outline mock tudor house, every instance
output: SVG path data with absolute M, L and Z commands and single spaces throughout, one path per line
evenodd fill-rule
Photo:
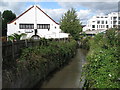
M 19 34 L 24 33 L 28 34 L 23 38 L 26 39 L 33 37 L 35 35 L 39 36 L 39 37 L 48 39 L 51 38 L 68 38 L 69 34 L 65 33 L 62 33 L 61 28 L 60 30 L 59 24 L 55 21 L 42 10 L 37 6 L 35 5 L 31 7 L 30 8 L 20 15 L 15 19 L 9 23 L 7 25 L 8 29 L 7 27 L 8 31 L 7 29 L 7 36 L 9 36 L 15 33 Z

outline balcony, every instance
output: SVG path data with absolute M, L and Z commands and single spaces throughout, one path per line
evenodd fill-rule
M 119 19 L 117 20 L 120 20 L 120 16 Z
M 113 21 L 117 21 L 117 17 L 113 17 Z
M 117 25 L 117 21 L 113 21 L 113 25 Z

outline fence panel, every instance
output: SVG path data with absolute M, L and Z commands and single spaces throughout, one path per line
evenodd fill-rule
M 19 58 L 21 53 L 22 49 L 29 47 L 38 46 L 44 45 L 48 45 L 48 42 L 46 41 L 40 41 L 42 40 L 38 41 L 34 41 L 20 40 L 21 41 L 11 42 L 3 42 L 2 45 L 2 51 L 3 65 L 4 68 L 3 69 L 9 68 L 13 66 L 15 66 L 16 62 L 16 59 Z M 57 40 L 58 39 L 52 41 L 59 41 L 59 40 L 63 41 L 65 39 L 59 39 Z M 66 41 L 68 41 L 67 39 Z

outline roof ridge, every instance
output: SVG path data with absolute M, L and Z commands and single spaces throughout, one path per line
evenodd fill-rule
M 59 25 L 59 24 L 48 15 L 41 9 L 36 5 L 34 5 L 28 9 L 17 17 L 10 22 L 8 24 L 12 23 L 23 15 L 31 9 L 36 6 L 36 7 L 48 17 L 54 22 Z
M 41 11 L 48 17 L 54 22 L 57 24 L 59 24 L 54 20 L 47 14 L 40 8 L 36 5 L 37 8 Z
M 21 14 L 10 22 L 8 24 L 12 23 L 13 22 L 23 15 L 27 12 L 34 7 L 34 5 L 32 6 Z

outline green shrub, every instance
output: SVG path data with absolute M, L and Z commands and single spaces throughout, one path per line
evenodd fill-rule
M 84 73 L 84 74 L 86 78 L 85 87 L 94 88 L 120 88 L 120 80 L 119 82 L 120 74 L 120 69 L 119 71 L 120 65 L 120 52 L 119 39 L 118 34 L 119 36 L 119 32 L 118 32 L 113 29 L 114 30 L 109 30 L 105 33 L 107 34 L 99 34 L 94 37 L 95 38 L 90 41 L 90 50 L 87 56 L 87 63 L 84 67 L 85 72 Z
M 21 56 L 18 60 L 17 63 L 18 61 L 18 69 L 20 69 L 24 67 L 25 68 L 31 72 L 34 72 L 36 70 L 42 70 L 42 74 L 45 74 L 44 76 L 46 76 L 48 71 L 45 70 L 48 70 L 47 69 L 47 65 L 48 67 L 50 63 L 54 63 L 55 67 L 58 68 L 62 67 L 62 66 L 68 62 L 72 55 L 73 57 L 74 55 L 75 50 L 76 52 L 76 48 L 77 44 L 75 40 L 70 40 L 70 42 L 59 41 L 59 42 L 52 41 L 48 41 L 44 40 L 47 42 L 49 42 L 49 45 L 47 46 L 43 46 L 43 45 L 35 47 L 32 47 L 24 49 Z M 47 73 L 44 72 L 47 71 L 45 72 Z
M 90 46 L 90 42 L 89 41 L 92 37 L 89 36 L 83 37 L 81 35 L 80 39 L 81 37 L 80 41 L 81 45 L 80 46 L 81 48 L 89 50 Z
M 74 56 L 75 54 L 77 45 L 76 41 L 71 39 L 68 41 L 58 41 L 42 39 L 40 42 L 41 43 L 40 46 L 37 46 L 26 48 L 22 50 L 22 54 L 19 59 L 16 60 L 16 67 L 13 66 L 14 69 L 12 69 L 9 71 L 4 71 L 4 80 L 3 84 L 6 89 L 6 85 L 8 89 L 9 88 L 16 88 L 14 87 L 21 88 L 32 87 L 42 79 L 46 79 L 45 78 L 48 74 L 56 69 L 57 69 L 62 67 L 69 62 L 73 55 Z M 45 44 L 42 44 L 43 43 Z

